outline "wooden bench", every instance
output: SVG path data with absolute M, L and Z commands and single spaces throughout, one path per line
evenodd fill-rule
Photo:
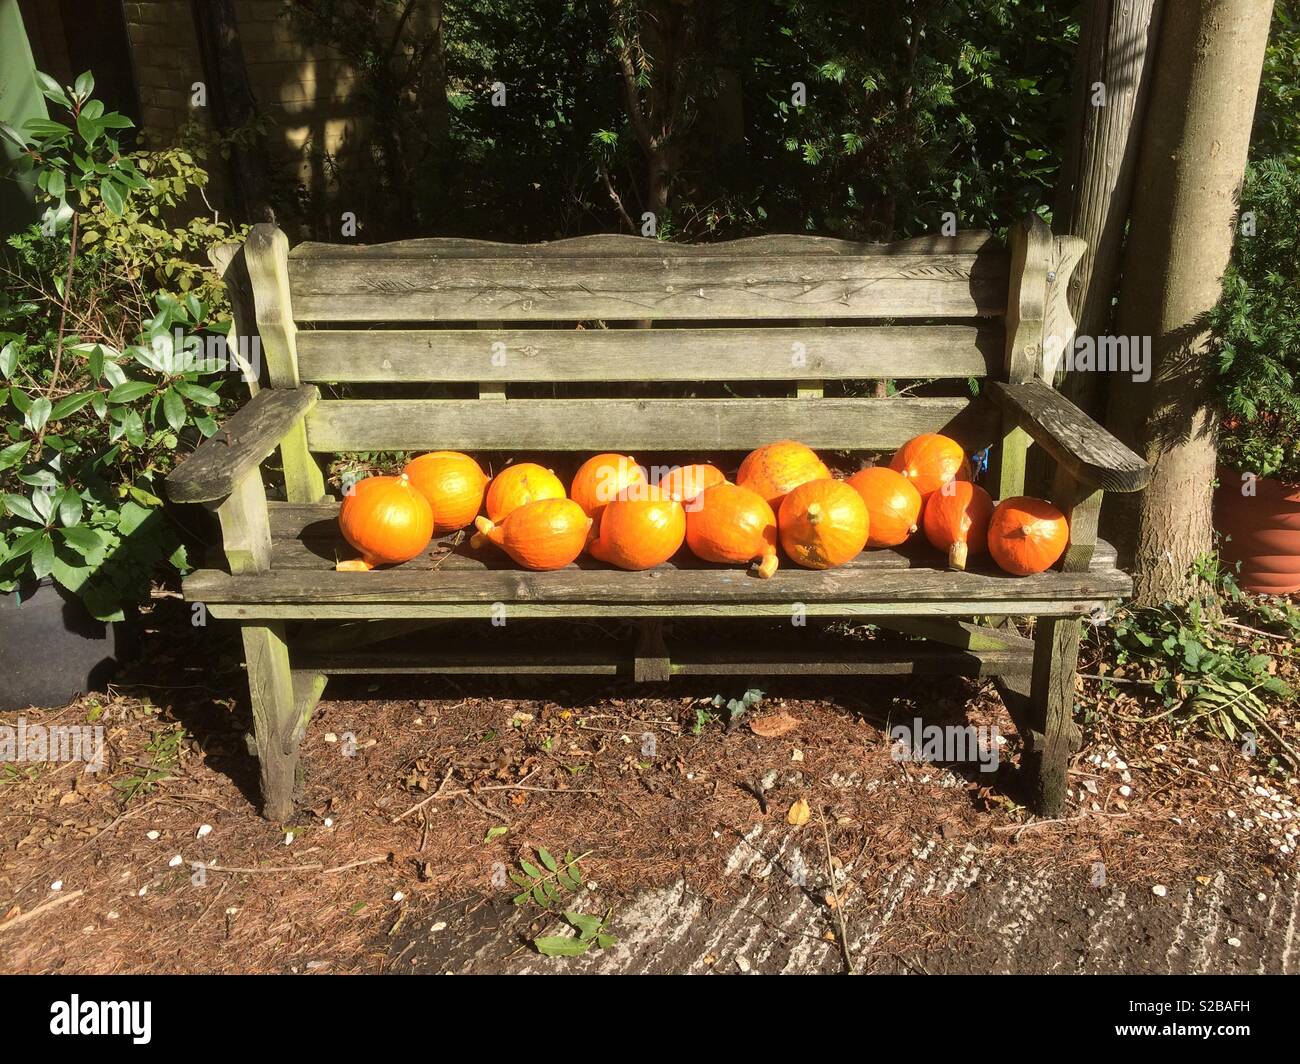
M 215 508 L 223 534 L 224 567 L 195 570 L 184 582 L 185 598 L 242 627 L 266 816 L 281 821 L 292 813 L 298 745 L 330 673 L 589 672 L 663 681 L 676 674 L 945 672 L 995 676 L 1022 734 L 1036 810 L 1051 815 L 1063 802 L 1068 758 L 1079 739 L 1072 717 L 1080 621 L 1130 592 L 1132 585 L 1096 532 L 1103 490 L 1138 491 L 1149 473 L 1142 461 L 1043 382 L 1044 346 L 1073 338 L 1065 291 L 1083 242 L 1053 235 L 1035 217 L 1013 228 L 1008 247 L 981 232 L 873 246 L 820 238 L 772 236 L 698 247 L 611 235 L 524 246 L 451 239 L 418 239 L 371 247 L 304 244 L 293 249 L 274 226 L 257 225 L 243 247 L 269 383 L 167 478 L 171 499 Z M 367 573 L 334 572 L 335 559 L 353 555 L 339 537 L 318 454 L 461 449 L 492 463 L 543 452 L 628 452 L 644 463 L 719 456 L 730 473 L 743 453 L 766 442 L 793 437 L 821 451 L 886 452 L 924 431 L 945 431 L 973 453 L 992 445 L 987 485 L 995 499 L 1021 494 L 1031 440 L 1056 463 L 1050 495 L 1071 520 L 1071 543 L 1056 571 L 1014 579 L 983 561 L 958 574 L 925 544 L 865 552 L 850 566 L 819 573 L 784 564 L 773 580 L 681 559 L 646 573 L 615 572 L 585 560 L 558 572 L 520 572 L 494 551 L 443 539 L 404 567 Z M 664 639 L 664 618 L 791 618 L 796 615 L 869 621 L 909 639 L 828 653 L 727 644 L 724 633 L 675 651 Z M 624 652 L 603 656 L 561 638 L 545 654 L 514 658 L 486 627 L 475 648 L 441 638 L 420 652 L 386 650 L 383 642 L 424 625 L 492 619 L 626 618 L 638 629 Z M 285 501 L 269 501 L 260 464 L 279 448 Z M 882 379 L 934 381 L 916 395 L 877 397 Z M 1037 617 L 1032 641 L 998 619 Z

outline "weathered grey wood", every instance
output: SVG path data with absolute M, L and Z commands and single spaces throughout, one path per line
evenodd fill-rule
M 636 682 L 666 682 L 672 677 L 672 664 L 664 638 L 663 622 L 658 619 L 647 619 L 637 623 L 637 640 L 633 656 L 633 677 Z
M 1054 246 L 1050 231 L 1037 215 L 1032 215 L 1010 229 L 1009 237 L 1011 260 L 1006 322 L 1003 380 L 1016 383 L 1032 379 L 1042 363 L 1043 331 L 1047 292 L 1047 276 L 1053 264 Z M 1011 416 L 1004 416 L 1001 447 L 996 456 L 996 467 L 991 469 L 990 483 L 997 485 L 997 498 L 1007 498 L 1024 493 L 1026 460 L 1029 438 Z
M 236 484 L 268 458 L 317 401 L 320 392 L 313 384 L 290 389 L 265 389 L 254 397 L 227 420 L 214 436 L 205 441 L 167 476 L 165 483 L 169 497 L 175 502 L 211 502 L 229 495 Z
M 260 391 L 259 370 L 245 359 L 240 351 L 240 338 L 256 338 L 257 332 L 253 298 L 242 243 L 224 243 L 213 245 L 207 254 L 217 274 L 223 281 L 232 311 L 231 325 L 226 337 L 227 350 L 234 365 L 239 369 L 252 397 Z
M 396 330 L 306 330 L 298 334 L 300 372 L 304 380 L 365 383 L 498 381 L 510 382 L 787 380 L 796 377 L 833 380 L 865 378 L 961 378 L 994 375 L 1002 366 L 1003 330 L 998 322 L 977 325 L 857 326 L 743 328 Z M 494 344 L 504 344 L 505 365 L 494 364 Z M 796 350 L 804 357 L 801 366 L 793 365 Z
M 1065 362 L 1066 354 L 1072 347 L 1077 327 L 1069 301 L 1070 279 L 1087 248 L 1086 241 L 1074 236 L 1058 236 L 1053 238 L 1053 259 L 1047 277 L 1048 282 L 1044 316 L 1043 365 L 1036 369 L 1036 374 L 1050 385 Z
M 1027 660 L 1032 651 L 1032 641 L 1009 629 L 987 627 L 970 622 L 939 619 L 907 618 L 886 618 L 881 620 L 881 625 L 896 631 L 972 651 L 1015 649 Z
M 216 600 L 207 604 L 210 617 L 248 621 L 271 620 L 355 621 L 376 619 L 491 620 L 494 604 L 477 602 L 438 603 L 412 599 L 393 603 L 364 602 L 290 603 L 224 603 Z M 734 603 L 700 600 L 692 602 L 621 602 L 615 603 L 517 602 L 505 604 L 510 619 L 610 618 L 635 619 L 650 617 L 674 618 L 695 617 L 722 620 L 755 617 L 791 618 L 791 603 Z M 811 617 L 875 618 L 879 616 L 924 617 L 967 617 L 989 610 L 988 600 L 960 598 L 926 601 L 870 602 L 806 602 L 801 614 Z M 1079 598 L 1028 598 L 997 601 L 996 606 L 1003 615 L 1033 617 L 1083 617 L 1131 593 L 1106 591 Z
M 450 655 L 433 647 L 424 652 L 377 649 L 358 653 L 343 651 L 320 652 L 307 650 L 297 657 L 306 666 L 331 675 L 377 675 L 398 674 L 421 675 L 606 675 L 630 675 L 629 655 L 609 652 L 557 649 L 525 656 L 515 653 L 504 653 L 494 648 L 472 652 L 459 650 Z
M 986 387 L 989 397 L 1002 408 L 1010 419 L 1019 425 L 1072 476 L 1104 490 L 1126 492 L 1141 490 L 1149 479 L 1150 469 L 1146 462 L 1115 437 L 1042 381 L 1032 380 L 1017 384 L 989 381 Z
M 328 682 L 328 676 L 324 671 L 296 668 L 292 672 L 293 696 L 293 711 L 287 719 L 281 739 L 283 752 L 287 755 L 295 756 L 308 727 L 312 715 L 323 694 Z
M 1130 587 L 1128 576 L 1116 570 L 1091 570 L 1081 573 L 1048 572 L 1027 577 L 924 569 L 862 571 L 847 569 L 813 571 L 784 566 L 772 579 L 760 580 L 741 569 L 657 569 L 632 573 L 609 569 L 530 572 L 519 570 L 410 570 L 399 568 L 360 573 L 294 570 L 234 576 L 219 571 L 199 570 L 185 579 L 186 597 L 202 602 L 327 604 L 442 603 L 587 603 L 607 605 L 649 603 L 784 604 L 792 610 L 799 603 L 830 602 L 941 604 L 953 600 L 986 602 L 986 607 L 969 612 L 1013 613 L 1001 604 L 1023 600 L 1086 600 L 1119 597 Z
M 1058 567 L 1064 572 L 1080 572 L 1091 568 L 1097 548 L 1097 534 L 1104 491 L 1077 479 L 1063 467 L 1058 467 L 1051 493 L 1052 502 L 1067 516 L 1070 528 L 1069 542 Z
M 540 253 L 536 247 L 507 247 L 476 255 L 405 254 L 387 246 L 319 251 L 289 260 L 295 314 L 303 320 L 328 321 L 621 320 L 712 320 L 741 318 L 996 317 L 1005 312 L 1008 262 L 1004 252 L 879 254 L 865 246 L 859 255 L 812 253 L 739 254 L 723 245 L 688 246 L 655 242 L 656 255 L 625 256 L 577 251 Z
M 259 468 L 255 465 L 246 471 L 231 487 L 216 510 L 223 538 L 223 550 L 231 573 L 240 574 L 266 571 L 270 568 L 272 555 L 272 541 L 266 497 Z
M 790 398 L 666 399 L 517 399 L 485 409 L 478 400 L 327 400 L 319 403 L 307 417 L 307 439 L 313 451 L 454 449 L 522 452 L 532 450 L 639 452 L 661 450 L 748 450 L 775 439 L 796 438 L 814 448 L 890 450 L 919 433 L 944 431 L 972 450 L 986 445 L 996 432 L 997 414 L 988 404 L 965 398 L 833 398 L 811 403 Z
M 383 257 L 416 258 L 546 257 L 603 256 L 660 259 L 667 249 L 689 253 L 702 248 L 719 257 L 745 258 L 778 255 L 896 256 L 901 255 L 966 255 L 1003 250 L 998 240 L 986 230 L 962 230 L 951 237 L 925 235 L 885 244 L 872 244 L 819 236 L 771 234 L 706 245 L 675 244 L 626 234 L 596 234 L 528 245 L 452 237 L 417 238 L 374 245 L 303 242 L 291 250 L 290 259 L 346 258 L 364 261 Z
M 975 653 L 917 644 L 879 648 L 867 644 L 860 648 L 812 647 L 800 650 L 762 646 L 748 647 L 725 643 L 688 651 L 672 650 L 672 675 L 911 675 L 916 674 L 982 676 L 1019 668 L 1028 668 L 1030 657 L 1025 652 L 1002 649 Z
M 278 389 L 294 389 L 300 385 L 296 345 L 296 327 L 287 270 L 288 244 L 286 235 L 270 223 L 261 223 L 252 228 L 243 248 L 252 287 L 261 347 L 271 385 Z M 324 496 L 324 482 L 322 472 L 307 448 L 303 428 L 297 424 L 290 426 L 280 445 L 287 497 L 296 501 L 314 501 Z
M 295 724 L 295 694 L 283 624 L 273 621 L 260 624 L 244 624 L 242 632 L 254 725 L 254 737 L 259 763 L 264 817 L 281 824 L 292 815 L 298 754 L 296 742 L 287 751 L 284 736 Z

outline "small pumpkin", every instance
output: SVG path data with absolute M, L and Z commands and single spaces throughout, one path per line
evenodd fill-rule
M 583 463 L 572 480 L 569 496 L 599 525 L 601 511 L 606 504 L 616 499 L 637 494 L 648 482 L 645 471 L 632 457 L 608 453 L 594 456 Z
M 489 521 L 499 524 L 513 509 L 531 502 L 549 499 L 565 499 L 565 493 L 563 485 L 553 472 L 535 463 L 522 463 L 506 467 L 492 479 L 486 494 L 486 510 Z
M 404 470 L 411 482 L 428 500 L 434 512 L 434 532 L 448 532 L 457 530 L 471 524 L 481 509 L 486 488 L 490 479 L 474 459 L 462 453 L 450 451 L 436 451 L 419 456 L 408 463 Z
M 338 518 L 340 530 L 345 540 L 361 554 L 361 559 L 367 567 L 403 563 L 423 552 L 432 540 L 434 525 L 433 509 L 406 475 L 396 476 L 374 476 L 358 481 L 343 499 Z M 358 568 L 341 561 L 342 571 Z
M 597 533 L 588 545 L 589 552 L 597 559 L 626 570 L 637 571 L 652 568 L 665 562 L 679 550 L 684 540 L 686 528 L 686 518 L 682 504 L 651 489 L 650 497 L 609 501 L 603 508 Z
M 704 490 L 686 509 L 686 542 L 692 553 L 704 561 L 736 565 L 758 560 L 757 574 L 763 578 L 770 578 L 778 568 L 776 515 L 765 500 L 751 489 L 727 483 L 719 483 Z
M 988 548 L 995 562 L 1004 570 L 1015 575 L 1024 576 L 1043 572 L 1055 565 L 1065 551 L 1069 541 L 1069 524 L 1063 513 L 1053 505 L 1041 499 L 1021 496 L 1001 501 L 993 511 L 988 530 Z
M 987 549 L 987 533 L 993 506 L 991 498 L 983 488 L 968 482 L 952 481 L 942 488 L 931 493 L 925 504 L 923 523 L 926 537 L 935 548 L 946 553 L 950 569 L 964 570 L 970 555 L 983 554 Z
M 923 500 L 951 480 L 969 480 L 970 467 L 963 450 L 957 442 L 940 434 L 928 433 L 917 436 L 903 444 L 895 453 L 889 465 L 892 469 L 911 481 Z
M 901 544 L 917 531 L 921 517 L 922 499 L 912 482 L 891 468 L 878 466 L 863 469 L 845 481 L 862 496 L 869 514 L 869 528 L 868 547 L 892 547 Z
M 725 475 L 717 467 L 707 464 L 695 464 L 675 467 L 662 476 L 656 485 L 662 494 L 684 504 L 690 504 L 707 489 L 725 482 Z
M 736 483 L 754 490 L 775 509 L 779 508 L 784 497 L 794 488 L 809 481 L 831 479 L 831 472 L 812 449 L 801 443 L 785 440 L 762 446 L 751 452 L 743 461 L 737 474 Z
M 788 556 L 803 568 L 826 569 L 841 565 L 857 556 L 867 544 L 870 520 L 866 505 L 857 491 L 845 482 L 827 478 L 805 482 L 789 492 L 781 503 L 778 520 L 781 543 Z
M 476 534 L 471 538 L 471 546 L 478 549 L 485 540 L 499 547 L 514 561 L 525 568 L 537 571 L 560 569 L 570 564 L 580 555 L 589 535 L 592 521 L 572 499 L 549 498 L 526 503 L 513 509 L 499 525 L 482 516 L 475 519 Z

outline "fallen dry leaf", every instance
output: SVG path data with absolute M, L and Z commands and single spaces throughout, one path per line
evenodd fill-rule
M 809 822 L 811 814 L 810 808 L 808 802 L 801 798 L 794 802 L 791 806 L 787 816 L 787 822 L 792 825 L 797 826 L 804 826 Z
M 796 729 L 801 722 L 784 711 L 779 711 L 756 718 L 750 722 L 750 728 L 753 733 L 762 737 L 772 738 L 784 735 Z

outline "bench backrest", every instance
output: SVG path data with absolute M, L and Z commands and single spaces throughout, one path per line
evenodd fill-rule
M 366 247 L 310 243 L 294 247 L 272 226 L 257 226 L 245 248 L 272 386 L 320 383 L 323 397 L 306 418 L 307 445 L 315 452 L 445 448 L 480 452 L 573 451 L 744 451 L 773 439 L 796 438 L 816 448 L 887 451 L 922 431 L 946 431 L 972 450 L 1000 440 L 1004 428 L 992 405 L 973 399 L 967 378 L 1026 379 L 1041 373 L 1045 333 L 1072 334 L 1064 286 L 1082 248 L 1073 238 L 1054 238 L 1036 218 L 1013 228 L 1009 247 L 980 232 L 870 246 L 825 238 L 770 236 L 696 247 L 612 234 L 526 246 L 436 237 Z M 876 397 L 869 382 L 935 380 L 918 395 Z

